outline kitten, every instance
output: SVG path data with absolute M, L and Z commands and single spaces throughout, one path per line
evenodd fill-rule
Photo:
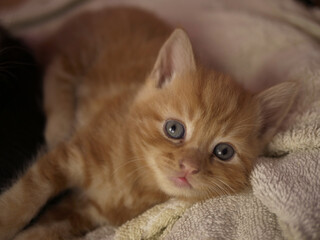
M 24 45 L 22 41 L 11 36 L 4 28 L 0 26 L 0 191 L 4 188 L 30 160 L 44 140 L 43 136 L 44 118 L 40 105 L 41 99 L 40 81 L 41 77 L 40 67 L 36 62 L 30 50 Z
M 157 204 L 173 197 L 189 201 L 197 201 L 225 194 L 237 193 L 249 185 L 248 178 L 255 160 L 272 136 L 289 109 L 296 91 L 295 83 L 283 83 L 256 95 L 248 92 L 227 76 L 202 67 L 195 59 L 190 41 L 184 31 L 179 29 L 172 31 L 170 27 L 149 13 L 129 8 L 119 8 L 90 13 L 77 17 L 60 30 L 46 45 L 51 51 L 45 82 L 45 104 L 48 121 L 46 129 L 46 139 L 50 150 L 36 161 L 17 182 L 0 197 L 0 239 L 47 239 L 66 239 L 81 235 L 103 224 L 119 225 Z M 40 216 L 37 223 L 18 234 L 48 200 L 66 189 L 73 189 L 71 194 Z

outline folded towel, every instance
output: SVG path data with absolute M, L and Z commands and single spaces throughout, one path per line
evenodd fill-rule
M 145 213 L 130 221 L 125 224 L 118 229 L 117 230 L 114 239 L 122 240 L 137 239 L 158 239 L 169 231 L 170 231 L 174 223 L 179 219 L 190 204 L 189 203 L 173 199 L 172 199 L 162 204 L 160 204 L 149 210 Z
M 312 90 L 296 105 L 308 106 L 300 115 L 294 115 L 295 123 L 287 130 L 277 135 L 269 146 L 268 153 L 273 156 L 277 156 L 280 158 L 260 158 L 258 163 L 252 175 L 252 181 L 254 193 L 270 211 L 276 214 L 284 234 L 289 239 L 320 239 L 320 143 L 320 71 L 318 70 L 313 72 L 313 78 L 308 78 L 304 79 L 304 85 L 309 83 Z
M 259 239 L 268 240 L 283 239 L 282 235 L 277 223 L 276 215 L 272 213 L 264 206 L 260 200 L 253 196 L 252 191 L 232 196 L 228 196 L 212 199 L 203 203 L 196 204 L 186 211 L 184 215 L 179 219 L 165 239 L 169 240 L 184 239 L 190 239 L 194 240 L 205 239 L 239 239 L 237 240 Z

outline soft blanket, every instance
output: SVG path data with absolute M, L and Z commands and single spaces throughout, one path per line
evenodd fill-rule
M 247 239 L 320 239 L 320 83 L 320 49 L 319 45 L 320 35 L 320 12 L 316 10 L 308 10 L 292 0 L 195 0 L 138 0 L 134 1 L 124 0 L 95 0 L 82 5 L 77 11 L 85 9 L 95 10 L 102 6 L 125 5 L 134 5 L 153 11 L 174 25 L 185 28 L 190 35 L 200 58 L 209 65 L 232 75 L 246 87 L 257 91 L 282 81 L 292 80 L 301 82 L 299 97 L 280 131 L 269 145 L 264 157 L 259 158 L 251 177 L 252 189 L 237 195 L 220 197 L 190 206 L 174 199 L 153 208 L 117 229 L 106 226 L 86 235 L 85 240 L 113 239 Z M 41 35 L 46 27 L 41 26 L 26 30 L 22 33 L 28 37 Z M 47 23 L 52 30 L 61 20 Z

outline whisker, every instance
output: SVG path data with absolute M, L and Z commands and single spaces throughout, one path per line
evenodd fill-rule
M 221 183 L 225 186 L 233 192 L 231 193 L 236 193 L 236 191 L 228 184 L 222 180 L 218 178 L 214 179 L 218 181 Z
M 213 196 L 219 196 L 221 195 L 217 190 L 216 188 L 203 188 L 203 189 L 209 199 L 210 198 Z
M 216 182 L 211 182 L 216 186 L 217 186 L 222 194 L 218 194 L 220 195 L 224 195 L 229 193 L 225 190 L 226 189 L 222 187 L 224 186 L 222 186 Z
M 132 171 L 127 175 L 126 176 L 124 179 L 121 180 L 124 182 L 125 182 L 136 173 L 137 173 L 142 170 L 145 169 L 149 169 L 145 166 L 141 166 L 137 168 Z M 133 182 L 135 182 L 139 179 L 140 175 L 138 175 L 137 174 L 136 179 L 133 180 Z
M 141 158 L 135 157 L 137 158 L 132 158 L 119 166 L 115 169 L 114 170 L 112 174 L 113 177 L 121 168 L 122 168 L 132 163 L 141 161 L 143 158 Z
M 208 183 L 207 185 L 209 189 L 215 189 L 215 193 L 219 194 L 218 195 L 218 196 L 228 194 L 228 192 L 219 184 L 215 181 L 217 179 L 208 179 L 208 181 L 207 179 Z

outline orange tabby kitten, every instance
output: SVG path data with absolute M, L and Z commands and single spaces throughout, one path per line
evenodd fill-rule
M 248 178 L 255 160 L 274 133 L 291 105 L 296 87 L 295 83 L 283 83 L 256 95 L 247 92 L 227 76 L 205 68 L 196 62 L 190 42 L 185 32 L 179 29 L 173 31 L 164 23 L 152 15 L 139 10 L 122 8 L 106 10 L 78 16 L 59 31 L 48 45 L 54 53 L 50 59 L 45 81 L 46 112 L 48 118 L 46 136 L 50 151 L 39 158 L 14 185 L 0 196 L 0 239 L 67 239 L 78 236 L 103 224 L 119 225 L 141 213 L 152 206 L 173 197 L 194 201 L 241 191 L 248 185 Z M 72 189 L 71 193 L 60 202 L 43 213 L 35 224 L 19 233 L 39 211 L 48 200 L 67 189 Z

